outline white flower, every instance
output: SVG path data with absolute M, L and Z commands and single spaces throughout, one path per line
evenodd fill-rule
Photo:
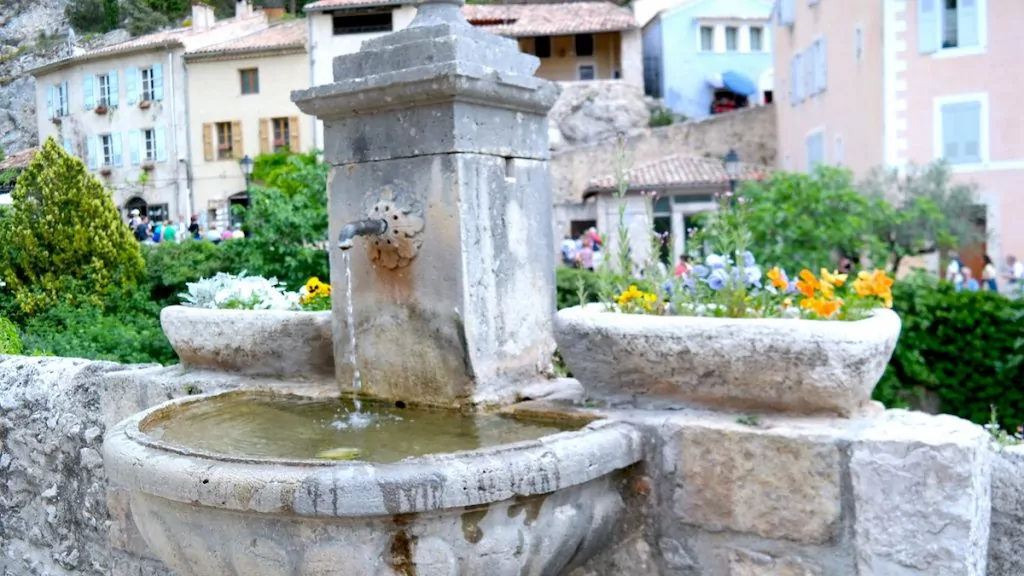
M 276 278 L 267 279 L 259 276 L 246 276 L 244 272 L 236 276 L 220 272 L 212 278 L 202 279 L 197 282 L 187 284 L 188 292 L 180 295 L 185 305 L 207 309 L 230 308 L 269 310 L 294 310 L 299 308 L 299 293 L 287 292 Z

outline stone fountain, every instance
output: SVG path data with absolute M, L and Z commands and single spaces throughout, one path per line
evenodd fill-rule
M 108 432 L 103 451 L 110 480 L 129 491 L 132 518 L 153 554 L 182 576 L 240 575 L 557 575 L 581 564 L 605 547 L 623 512 L 621 472 L 641 460 L 642 434 L 630 424 L 591 417 L 552 428 L 524 420 L 508 435 L 488 423 L 498 416 L 467 412 L 467 408 L 507 402 L 539 378 L 553 351 L 554 273 L 548 175 L 546 114 L 558 94 L 557 86 L 533 76 L 539 60 L 520 52 L 516 43 L 472 28 L 461 15 L 461 0 L 427 0 L 408 29 L 366 42 L 360 52 L 335 59 L 335 83 L 294 94 L 298 107 L 325 122 L 326 159 L 333 167 L 329 182 L 330 230 L 342 249 L 331 253 L 332 284 L 351 284 L 354 314 L 350 325 L 345 298 L 335 297 L 333 323 L 336 377 L 346 391 L 358 367 L 367 397 L 356 411 L 375 405 L 377 417 L 401 420 L 410 408 L 460 409 L 449 420 L 472 439 L 444 454 L 417 446 L 407 457 L 336 462 L 303 452 L 301 442 L 284 454 L 278 445 L 310 424 L 296 413 L 325 396 L 248 391 L 201 395 L 169 402 L 126 419 Z M 404 442 L 418 433 L 411 429 L 398 433 Z

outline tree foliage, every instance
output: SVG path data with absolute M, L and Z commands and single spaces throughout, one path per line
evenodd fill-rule
M 779 266 L 794 273 L 803 268 L 814 270 L 824 267 L 833 267 L 840 256 L 850 257 L 878 255 L 881 246 L 875 236 L 875 215 L 879 209 L 878 202 L 857 191 L 852 173 L 848 170 L 819 165 L 812 174 L 776 172 L 766 182 L 749 182 L 743 193 L 750 202 L 746 214 L 746 222 L 751 234 L 751 246 L 759 261 Z
M 81 161 L 71 156 L 52 138 L 48 138 L 29 166 L 20 174 L 12 196 L 12 212 L 0 221 L 0 277 L 13 292 L 22 313 L 32 314 L 58 302 L 89 302 L 99 305 L 119 292 L 134 287 L 143 274 L 143 262 L 138 245 L 121 219 L 111 196 L 101 183 L 90 175 Z
M 240 209 L 247 235 L 244 259 L 249 264 L 248 273 L 288 280 L 290 289 L 297 289 L 310 277 L 329 278 L 328 256 L 321 246 L 327 239 L 327 184 L 328 166 L 318 160 L 318 152 L 290 155 L 284 163 L 261 173 L 262 185 L 251 187 L 249 208 Z M 257 166 L 267 166 L 275 163 L 261 157 L 256 159 Z M 297 286 L 291 283 L 298 278 L 302 279 Z
M 892 169 L 876 168 L 862 184 L 861 188 L 868 197 L 875 199 L 878 206 L 885 208 L 876 215 L 877 226 L 876 235 L 885 244 L 891 269 L 895 271 L 904 258 L 932 253 L 939 250 L 963 247 L 982 242 L 985 238 L 977 224 L 980 215 L 975 186 L 953 182 L 949 166 L 943 162 L 936 162 L 925 166 L 910 166 L 902 174 Z

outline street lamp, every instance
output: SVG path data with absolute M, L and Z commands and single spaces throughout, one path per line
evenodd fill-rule
M 730 149 L 723 159 L 724 170 L 729 179 L 730 191 L 734 196 L 736 189 L 736 183 L 740 173 L 740 158 L 734 149 Z
M 245 183 L 246 191 L 248 191 L 251 176 L 253 172 L 254 168 L 254 162 L 250 156 L 246 155 L 240 160 L 240 165 L 243 175 L 245 179 Z

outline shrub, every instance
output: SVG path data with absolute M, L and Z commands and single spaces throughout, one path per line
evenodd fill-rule
M 22 342 L 19 336 L 16 326 L 7 318 L 0 316 L 0 354 L 13 354 L 11 355 L 21 354 L 23 350 Z
M 188 283 L 211 277 L 220 272 L 237 273 L 245 269 L 245 263 L 242 257 L 242 241 L 224 242 L 220 244 L 204 241 L 188 241 L 180 243 L 162 243 L 143 250 L 146 264 L 146 285 L 151 300 L 162 306 L 174 305 L 180 303 L 179 294 L 186 291 Z
M 982 424 L 989 422 L 993 405 L 1003 426 L 1012 431 L 1024 422 L 1024 392 L 1018 385 L 1024 378 L 1024 300 L 1012 300 L 990 292 L 956 292 L 951 285 L 919 276 L 894 285 L 895 309 L 902 316 L 903 328 L 899 343 L 885 375 L 875 392 L 875 398 L 891 407 L 907 405 L 922 389 L 934 391 L 941 400 L 941 410 Z
M 58 303 L 87 303 L 100 306 L 121 291 L 132 289 L 143 274 L 144 263 L 138 245 L 121 219 L 111 196 L 99 181 L 90 176 L 82 162 L 66 153 L 53 138 L 48 138 L 29 166 L 19 177 L 12 195 L 12 212 L 0 221 L 0 277 L 14 293 L 22 313 L 30 316 Z

